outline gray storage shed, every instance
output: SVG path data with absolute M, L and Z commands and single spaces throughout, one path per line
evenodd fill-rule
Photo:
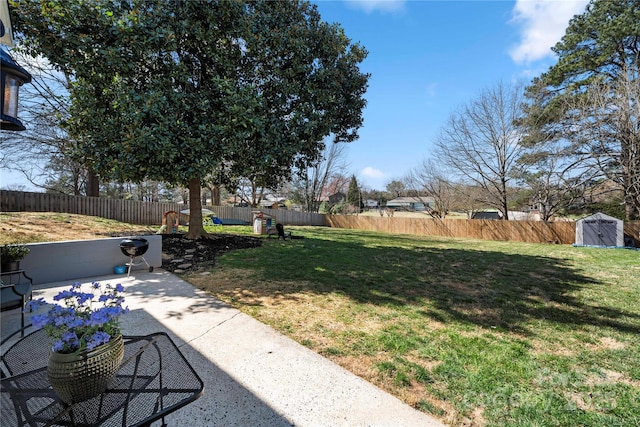
M 601 246 L 620 247 L 624 247 L 624 228 L 623 221 L 599 212 L 579 220 L 576 223 L 576 245 L 586 245 Z

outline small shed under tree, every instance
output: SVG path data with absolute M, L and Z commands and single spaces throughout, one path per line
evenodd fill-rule
M 623 221 L 600 212 L 576 221 L 576 245 L 586 245 L 601 246 L 620 247 L 624 247 L 624 226 Z

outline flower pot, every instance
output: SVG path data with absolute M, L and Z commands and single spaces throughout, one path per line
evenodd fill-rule
M 1 272 L 5 272 L 16 271 L 20 269 L 20 260 L 16 261 L 4 261 L 0 263 L 0 270 Z
M 112 338 L 109 342 L 89 351 L 78 354 L 63 354 L 54 352 L 50 353 L 47 372 L 50 384 L 62 401 L 70 404 L 86 400 L 96 396 L 105 391 L 111 381 L 115 376 L 123 359 L 124 351 L 124 343 L 121 335 Z

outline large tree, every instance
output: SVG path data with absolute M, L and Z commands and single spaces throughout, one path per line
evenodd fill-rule
M 618 183 L 624 192 L 626 219 L 640 219 L 640 179 L 638 137 L 637 95 L 629 94 L 628 89 L 638 77 L 640 66 L 640 3 L 636 0 L 592 0 L 583 14 L 575 16 L 570 23 L 563 38 L 553 49 L 558 55 L 558 62 L 545 73 L 535 79 L 527 89 L 527 94 L 531 102 L 528 111 L 529 135 L 540 135 L 540 141 L 563 140 L 571 155 L 583 159 L 589 165 L 596 167 L 600 173 Z M 608 89 L 606 104 L 601 103 L 603 84 Z M 595 132 L 594 124 L 600 128 Z
M 570 137 L 588 149 L 605 180 L 614 183 L 618 189 L 623 189 L 626 220 L 640 220 L 640 87 L 639 68 L 622 72 L 615 82 L 594 82 L 586 93 L 576 98 L 570 113 L 571 120 L 575 125 L 569 129 Z
M 510 194 L 509 182 L 514 178 L 518 160 L 523 149 L 520 143 L 522 135 L 517 123 L 521 115 L 522 91 L 519 86 L 510 86 L 503 83 L 499 83 L 482 91 L 479 96 L 469 102 L 451 115 L 437 138 L 435 157 L 442 165 L 453 171 L 468 183 L 481 188 L 487 197 L 484 201 L 487 205 L 498 209 L 503 215 L 503 219 L 508 219 L 508 205 Z
M 340 27 L 322 22 L 315 6 L 303 1 L 183 1 L 145 0 L 113 1 L 11 0 L 20 17 L 16 23 L 24 46 L 43 55 L 73 75 L 71 116 L 67 128 L 78 142 L 77 151 L 104 177 L 119 180 L 158 180 L 189 187 L 191 216 L 188 237 L 197 238 L 203 236 L 200 189 L 205 177 L 216 171 L 228 171 L 231 176 L 259 176 L 266 187 L 289 175 L 293 166 L 318 159 L 323 139 L 331 134 L 336 142 L 355 141 L 361 122 L 368 76 L 360 72 L 358 65 L 366 56 L 366 51 L 358 45 L 352 45 Z

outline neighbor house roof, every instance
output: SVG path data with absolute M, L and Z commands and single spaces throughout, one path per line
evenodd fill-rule
M 480 212 L 476 212 L 472 215 L 472 219 L 493 220 L 497 220 L 502 219 L 502 214 L 498 211 L 478 211 Z
M 403 205 L 401 204 L 408 205 L 417 203 L 426 204 L 432 203 L 435 201 L 433 197 L 429 196 L 425 196 L 423 197 L 398 197 L 391 200 L 387 202 L 387 206 L 389 203 Z

